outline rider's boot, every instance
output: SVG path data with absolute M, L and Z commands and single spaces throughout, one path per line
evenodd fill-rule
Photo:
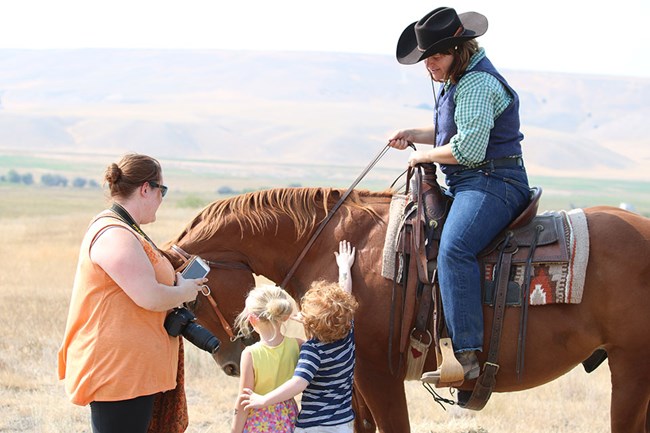
M 472 380 L 477 378 L 480 373 L 480 365 L 475 351 L 464 351 L 462 352 L 455 353 L 456 358 L 463 368 L 464 376 L 464 380 Z M 434 385 L 439 383 L 441 374 L 440 369 L 432 372 L 424 372 L 420 380 L 427 383 L 434 384 Z

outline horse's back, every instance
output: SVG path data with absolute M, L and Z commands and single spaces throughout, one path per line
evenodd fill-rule
M 605 327 L 610 341 L 620 345 L 646 345 L 650 348 L 650 323 L 647 319 L 647 313 L 650 309 L 650 219 L 616 207 L 599 206 L 585 209 L 589 231 L 590 249 L 583 302 L 590 304 L 590 311 L 598 313 L 596 326 Z
M 590 241 L 590 263 L 595 260 L 600 264 L 617 264 L 621 267 L 635 269 L 638 276 L 649 276 L 650 266 L 650 219 L 635 213 L 615 207 L 603 206 L 585 208 Z M 644 282 L 650 282 L 649 278 L 645 278 Z M 612 269 L 614 273 L 619 269 Z

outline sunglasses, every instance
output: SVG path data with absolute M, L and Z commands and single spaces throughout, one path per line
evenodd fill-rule
M 168 187 L 167 186 L 160 184 L 154 181 L 148 181 L 149 185 L 154 188 L 158 188 L 162 191 L 161 192 L 162 197 L 165 197 L 166 193 L 167 195 Z

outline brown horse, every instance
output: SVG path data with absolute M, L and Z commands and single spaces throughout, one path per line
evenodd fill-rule
M 590 238 L 590 253 L 582 303 L 573 305 L 559 304 L 531 307 L 529 311 L 526 352 L 526 371 L 520 381 L 515 374 L 519 315 L 515 309 L 506 311 L 499 358 L 500 364 L 495 393 L 528 389 L 556 379 L 590 356 L 597 349 L 605 349 L 608 354 L 612 385 L 611 404 L 611 428 L 613 433 L 641 433 L 650 431 L 650 249 L 650 219 L 617 208 L 597 207 L 586 209 Z M 357 409 L 356 431 L 375 431 L 375 424 L 381 432 L 402 433 L 410 431 L 402 371 L 392 375 L 388 363 L 389 322 L 392 282 L 381 276 L 382 254 L 391 194 L 355 191 L 333 216 L 307 254 L 286 288 L 298 300 L 313 280 L 324 279 L 336 281 L 337 271 L 333 253 L 342 239 L 348 239 L 358 250 L 352 271 L 353 291 L 360 303 L 356 319 L 357 365 L 354 373 Z M 280 284 L 302 250 L 314 228 L 341 195 L 339 189 L 287 188 L 254 192 L 215 202 L 203 209 L 179 236 L 169 243 L 211 261 L 213 268 L 209 276 L 212 295 L 227 322 L 232 325 L 234 317 L 243 308 L 245 296 L 254 283 L 254 273 Z M 200 321 L 224 342 L 215 358 L 227 375 L 238 375 L 240 354 L 244 344 L 240 340 L 230 341 L 215 311 L 200 295 L 194 309 Z M 485 341 L 489 341 L 492 310 L 485 306 Z M 430 350 L 424 371 L 436 370 L 435 351 Z M 393 365 L 398 365 L 399 354 L 396 347 L 391 356 Z M 181 259 L 169 249 L 168 254 L 176 266 Z M 461 389 L 472 390 L 472 382 L 463 385 Z

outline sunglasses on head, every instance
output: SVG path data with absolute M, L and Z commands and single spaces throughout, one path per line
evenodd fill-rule
M 168 187 L 164 185 L 158 183 L 154 181 L 148 181 L 149 185 L 154 188 L 159 188 L 161 191 L 162 198 L 163 196 L 164 198 L 168 190 Z

